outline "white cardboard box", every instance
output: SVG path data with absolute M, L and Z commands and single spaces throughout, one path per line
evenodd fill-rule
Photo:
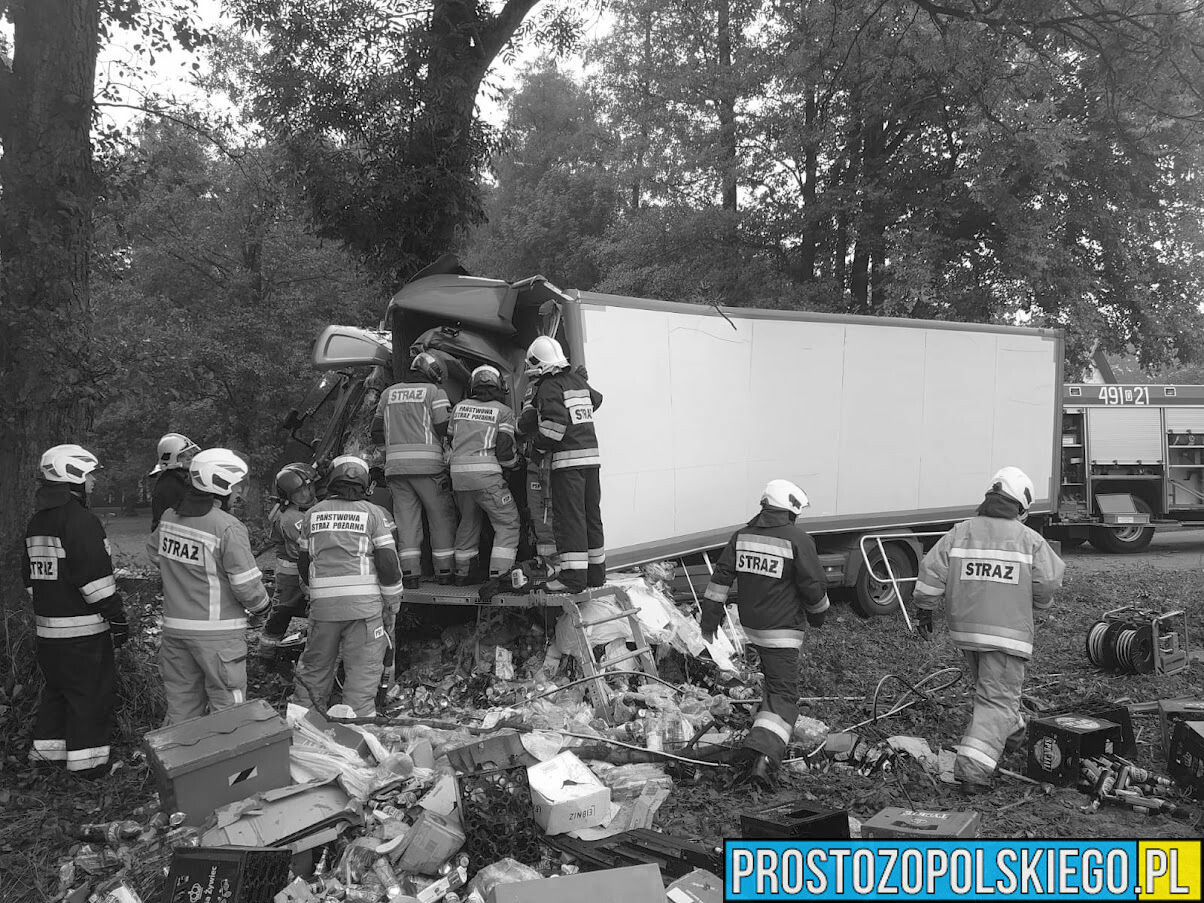
M 544 762 L 528 767 L 528 774 L 535 820 L 547 835 L 555 835 L 586 827 L 592 827 L 605 824 L 611 817 L 611 792 L 578 757 L 566 751 Z

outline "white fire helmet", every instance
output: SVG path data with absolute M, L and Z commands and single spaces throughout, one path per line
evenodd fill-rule
M 1006 466 L 1001 469 L 993 476 L 991 490 L 999 492 L 1021 504 L 1021 514 L 1026 514 L 1034 501 L 1034 485 L 1029 477 L 1020 468 L 1013 466 Z
M 474 390 L 481 385 L 489 384 L 501 388 L 502 386 L 502 379 L 500 371 L 497 368 L 490 365 L 481 365 L 473 370 L 470 379 L 470 390 Z
M 331 464 L 328 476 L 328 485 L 333 485 L 338 482 L 349 482 L 359 486 L 366 491 L 370 484 L 370 471 L 367 462 L 363 459 L 354 455 L 342 455 L 334 459 Z
M 77 444 L 61 444 L 51 448 L 42 455 L 40 462 L 40 474 L 42 479 L 49 482 L 66 483 L 80 485 L 84 484 L 88 475 L 100 467 L 98 460 L 95 455 Z
M 247 463 L 233 451 L 223 448 L 210 448 L 197 453 L 191 461 L 189 469 L 192 485 L 198 490 L 215 495 L 225 497 L 230 496 L 237 485 L 247 477 L 249 470 Z
M 810 504 L 806 493 L 795 484 L 787 480 L 777 479 L 768 482 L 761 496 L 761 505 L 786 510 L 798 516 Z
M 529 347 L 525 358 L 526 372 L 527 377 L 540 376 L 569 367 L 569 363 L 559 342 L 549 336 L 538 336 Z
M 151 475 L 170 469 L 187 469 L 192 456 L 200 451 L 199 447 L 187 437 L 178 433 L 167 433 L 159 440 L 157 449 L 158 453 L 158 461 L 156 467 L 151 471 Z

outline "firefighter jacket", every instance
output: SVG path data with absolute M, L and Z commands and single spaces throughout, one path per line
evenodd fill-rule
M 306 511 L 286 502 L 281 505 L 272 515 L 270 526 L 270 538 L 275 545 L 276 553 L 276 574 L 298 575 L 297 563 L 300 551 L 299 544 Z
M 152 524 L 152 530 L 157 526 L 164 512 L 174 508 L 180 503 L 191 488 L 190 478 L 187 470 L 178 468 L 162 471 L 156 482 L 151 494 Z
M 384 390 L 381 394 L 371 428 L 373 440 L 385 445 L 385 475 L 428 475 L 441 473 L 445 467 L 442 439 L 447 430 L 450 407 L 448 396 L 442 388 L 427 381 L 402 381 Z
M 99 519 L 74 496 L 66 484 L 47 484 L 38 489 L 35 501 L 36 512 L 28 525 L 22 558 L 24 584 L 31 593 L 36 619 L 36 634 L 41 639 L 67 639 L 109 632 L 108 618 L 122 613 L 112 566 L 106 533 Z
M 593 421 L 595 411 L 601 407 L 602 395 L 591 387 L 581 375 L 567 368 L 540 378 L 533 399 L 533 406 L 536 412 L 538 433 L 535 437 L 535 445 L 538 450 L 552 452 L 551 469 L 600 466 L 599 449 Z
M 942 596 L 948 600 L 948 621 L 950 637 L 957 648 L 978 651 L 1001 651 L 1026 660 L 1031 658 L 1033 647 L 1033 609 L 1047 609 L 1060 585 L 1065 565 L 1040 535 L 1014 518 L 976 516 L 955 526 L 929 551 L 922 562 L 914 596 L 918 608 L 932 610 L 938 607 Z
M 788 512 L 777 509 L 763 509 L 756 517 L 734 534 L 721 554 L 704 596 L 702 625 L 704 634 L 718 628 L 733 581 L 739 580 L 738 607 L 741 624 L 752 644 L 768 648 L 801 648 L 803 640 L 802 628 L 806 617 L 816 619 L 829 608 L 825 577 L 811 536 L 791 522 Z
M 270 605 L 245 527 L 237 518 L 222 509 L 213 496 L 191 489 L 175 510 L 166 511 L 147 545 L 152 560 L 158 563 L 164 586 L 164 635 L 188 637 L 241 637 L 248 625 L 246 614 L 264 612 Z
M 395 613 L 400 604 L 402 592 L 402 574 L 397 558 L 392 522 L 384 509 L 367 500 L 332 497 L 319 502 L 306 513 L 300 539 L 302 578 L 308 584 L 310 595 L 310 618 L 319 621 L 352 621 L 381 616 L 385 606 Z
M 511 408 L 500 400 L 486 387 L 485 391 L 456 405 L 453 410 L 449 430 L 452 445 L 450 467 L 453 489 L 459 491 L 489 488 L 494 482 L 488 477 L 501 474 L 503 467 L 513 467 L 517 462 L 515 434 L 516 430 L 516 418 Z

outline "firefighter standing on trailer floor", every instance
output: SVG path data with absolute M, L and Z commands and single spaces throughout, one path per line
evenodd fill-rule
M 160 439 L 157 448 L 159 460 L 155 468 L 150 472 L 151 476 L 160 474 L 151 492 L 152 530 L 157 526 L 164 512 L 175 507 L 184 498 L 191 486 L 189 475 L 189 465 L 195 454 L 201 449 L 187 437 L 178 433 L 167 433 Z
M 913 597 L 919 609 L 919 628 L 923 636 L 933 633 L 933 613 L 944 597 L 947 601 L 950 638 L 963 653 L 976 689 L 972 719 L 957 749 L 953 776 L 967 788 L 989 787 L 1002 754 L 1022 746 L 1026 727 L 1020 707 L 1025 664 L 1032 656 L 1034 632 L 1033 610 L 1049 608 L 1063 576 L 1064 564 L 1041 535 L 1022 524 L 1035 495 L 1032 482 L 1021 469 L 1008 466 L 997 472 L 976 516 L 953 527 L 924 557 Z
M 393 525 L 385 510 L 366 499 L 370 483 L 368 464 L 357 456 L 345 455 L 333 460 L 329 473 L 327 497 L 308 511 L 300 540 L 299 571 L 310 592 L 309 629 L 306 646 L 295 668 L 294 698 L 302 706 L 327 708 L 338 662 L 342 657 L 345 675 L 342 700 L 361 718 L 376 715 L 375 698 L 384 666 L 384 657 L 403 596 L 402 576 L 392 532 Z
M 702 629 L 705 640 L 714 641 L 733 581 L 739 580 L 738 607 L 741 622 L 751 644 L 757 647 L 764 678 L 764 699 L 744 744 L 751 778 L 764 781 L 781 760 L 798 717 L 799 669 L 803 637 L 803 621 L 815 629 L 822 627 L 829 604 L 824 573 L 812 538 L 794 521 L 810 503 L 802 489 L 787 480 L 771 480 L 761 495 L 761 512 L 732 536 L 720 557 L 702 602 Z
M 533 403 L 537 417 L 536 449 L 551 454 L 550 483 L 555 537 L 558 555 L 559 577 L 546 585 L 549 591 L 580 592 L 588 586 L 599 587 L 605 584 L 605 548 L 600 506 L 600 457 L 593 419 L 602 402 L 602 395 L 591 387 L 581 373 L 571 370 L 560 344 L 550 337 L 540 336 L 533 341 L 527 352 L 526 374 L 537 381 Z
M 241 496 L 249 470 L 247 464 L 229 449 L 211 448 L 198 453 L 190 463 L 191 489 L 174 509 L 165 512 L 147 547 L 152 560 L 157 562 L 163 581 L 164 615 L 159 662 L 167 703 L 167 724 L 173 724 L 247 701 L 246 628 L 261 624 L 271 605 L 252 551 L 246 527 L 227 510 L 231 501 Z
M 447 433 L 450 411 L 449 397 L 441 386 L 446 376 L 442 363 L 430 353 L 420 352 L 414 356 L 409 370 L 402 380 L 382 392 L 371 427 L 372 441 L 385 445 L 385 472 L 393 501 L 393 512 L 401 545 L 398 554 L 403 571 L 403 583 L 406 588 L 416 588 L 420 584 L 424 509 L 430 525 L 432 552 L 436 581 L 445 585 L 452 582 L 456 512 L 444 458 L 443 440 Z
M 299 546 L 302 528 L 306 513 L 316 502 L 314 486 L 319 476 L 310 464 L 299 462 L 285 466 L 277 475 L 275 482 L 279 500 L 278 506 L 270 516 L 270 534 L 276 550 L 275 593 L 272 611 L 261 633 L 258 650 L 261 659 L 274 663 L 278 649 L 292 619 L 306 616 L 306 591 L 301 583 L 298 570 Z
M 528 386 L 521 412 L 518 418 L 518 436 L 523 447 L 526 461 L 526 493 L 527 505 L 535 540 L 535 553 L 550 567 L 555 563 L 556 547 L 550 493 L 550 456 L 536 447 L 535 438 L 538 434 L 538 416 L 533 403 L 536 385 L 532 381 Z
M 40 482 L 35 499 L 36 512 L 27 527 L 23 557 L 24 585 L 31 596 L 36 618 L 37 659 L 45 681 L 39 701 L 29 761 L 62 764 L 73 774 L 90 777 L 107 773 L 117 678 L 113 654 L 128 638 L 127 622 L 115 581 L 105 529 L 87 505 L 99 464 L 95 456 L 78 445 L 67 444 L 49 449 L 40 460 Z
M 496 368 L 486 365 L 475 368 L 471 376 L 468 397 L 453 409 L 449 431 L 451 439 L 451 477 L 460 514 L 460 522 L 456 532 L 455 553 L 457 583 L 468 583 L 473 560 L 478 554 L 483 513 L 489 518 L 495 533 L 489 564 L 489 577 L 494 578 L 508 571 L 515 563 L 521 527 L 520 516 L 502 470 L 516 466 L 516 420 L 512 409 L 504 403 L 505 393 L 500 373 Z

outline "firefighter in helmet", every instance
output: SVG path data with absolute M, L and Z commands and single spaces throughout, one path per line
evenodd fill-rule
M 385 473 L 393 501 L 393 511 L 401 544 L 398 555 L 403 569 L 403 586 L 416 589 L 420 584 L 424 510 L 430 526 L 433 563 L 437 582 L 444 585 L 452 583 L 456 513 L 444 459 L 443 441 L 448 429 L 450 401 L 442 386 L 446 378 L 445 366 L 429 352 L 419 352 L 414 356 L 409 369 L 401 381 L 382 392 L 371 427 L 373 441 L 385 445 Z
M 454 541 L 457 582 L 464 585 L 469 581 L 473 560 L 477 557 L 483 513 L 494 528 L 494 539 L 489 564 L 489 577 L 495 578 L 510 570 L 516 560 L 521 524 L 519 512 L 503 474 L 503 469 L 513 468 L 517 463 L 515 414 L 504 401 L 506 395 L 500 373 L 495 367 L 486 365 L 475 368 L 470 378 L 469 397 L 457 404 L 453 410 L 449 430 L 451 441 L 451 478 L 461 516 Z
M 756 646 L 764 678 L 763 700 L 740 756 L 750 779 L 765 783 L 780 763 L 798 718 L 799 672 L 804 623 L 816 629 L 822 627 L 829 604 L 824 572 L 811 537 L 795 521 L 810 503 L 804 491 L 789 480 L 771 479 L 761 495 L 761 512 L 733 535 L 720 556 L 702 602 L 702 633 L 709 643 L 715 638 L 733 581 L 739 580 L 738 608 L 741 622 L 751 645 Z
M 306 511 L 316 503 L 315 485 L 318 475 L 311 465 L 301 462 L 286 465 L 277 475 L 275 482 L 278 499 L 277 505 L 269 517 L 270 535 L 276 549 L 275 594 L 272 612 L 264 626 L 259 641 L 259 655 L 266 663 L 274 662 L 279 644 L 286 632 L 292 618 L 305 616 L 306 598 L 298 573 L 299 544 Z
M 342 455 L 331 462 L 326 498 L 309 509 L 304 520 L 299 546 L 299 573 L 309 592 L 309 630 L 306 646 L 295 668 L 294 698 L 300 705 L 327 707 L 340 655 L 344 666 L 343 701 L 361 717 L 374 717 L 376 695 L 395 618 L 403 598 L 402 576 L 393 535 L 393 523 L 384 509 L 366 499 L 371 480 L 367 463 L 357 456 Z
M 196 454 L 189 466 L 191 486 L 183 500 L 163 515 L 148 544 L 149 553 L 160 569 L 164 590 L 164 617 L 159 662 L 168 708 L 168 725 L 246 701 L 247 681 L 247 627 L 261 624 L 271 605 L 244 525 L 228 511 L 231 501 L 241 497 L 249 470 L 242 458 L 227 448 L 210 448 Z
M 158 524 L 164 511 L 174 508 L 184 497 L 190 488 L 189 467 L 191 460 L 200 448 L 187 437 L 178 433 L 167 433 L 158 441 L 158 462 L 149 475 L 158 477 L 151 493 L 152 531 Z
M 950 638 L 963 654 L 975 686 L 973 717 L 956 750 L 954 777 L 968 790 L 989 787 L 1003 752 L 1021 748 L 1027 728 L 1020 707 L 1026 664 L 1033 654 L 1034 610 L 1048 609 L 1063 577 L 1064 565 L 1045 539 L 1023 523 L 1034 500 L 1034 484 L 1023 471 L 1012 465 L 997 471 L 975 516 L 953 527 L 923 558 L 913 597 L 919 609 L 919 629 L 925 638 L 933 632 L 933 612 L 945 599 Z
M 539 336 L 531 343 L 526 355 L 526 375 L 536 383 L 532 401 L 537 427 L 534 444 L 539 453 L 551 454 L 549 491 L 552 499 L 553 527 L 558 556 L 559 577 L 546 585 L 550 591 L 581 592 L 588 586 L 597 587 L 605 583 L 605 553 L 603 527 L 600 510 L 600 457 L 593 419 L 602 402 L 602 395 L 591 387 L 580 371 L 572 370 L 559 343 L 551 337 Z
M 39 701 L 29 761 L 65 764 L 68 771 L 88 778 L 109 772 L 109 744 L 116 693 L 114 653 L 128 638 L 127 622 L 114 577 L 106 533 L 98 517 L 86 509 L 99 464 L 96 456 L 76 444 L 63 444 L 47 450 L 41 458 L 35 512 L 27 528 L 23 553 L 23 578 L 36 614 L 37 659 L 45 681 Z

